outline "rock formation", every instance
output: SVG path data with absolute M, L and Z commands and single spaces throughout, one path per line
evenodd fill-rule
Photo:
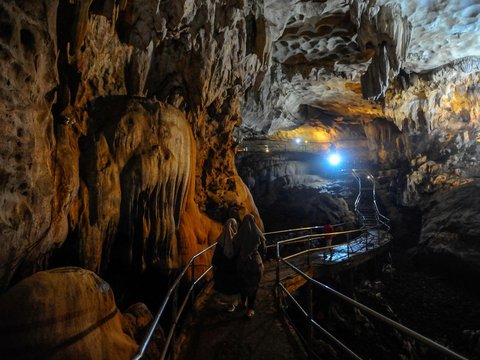
M 79 268 L 62 268 L 37 273 L 13 287 L 0 298 L 1 322 L 0 332 L 2 336 L 0 342 L 0 349 L 6 358 L 31 359 L 45 358 L 60 359 L 97 359 L 101 358 L 118 359 L 131 359 L 137 349 L 137 345 L 133 338 L 126 334 L 126 323 L 135 321 L 135 315 L 124 316 L 116 307 L 112 290 L 108 284 L 93 273 Z
M 379 169 L 396 174 L 397 205 L 420 209 L 424 219 L 419 252 L 452 254 L 471 266 L 477 267 L 478 235 L 468 224 L 477 224 L 480 135 L 478 4 L 473 1 L 309 0 L 120 0 L 7 0 L 0 2 L 0 165 L 0 286 L 3 292 L 34 273 L 57 266 L 78 266 L 103 276 L 117 269 L 133 274 L 179 269 L 195 252 L 214 242 L 230 207 L 238 206 L 242 215 L 252 211 L 262 221 L 250 192 L 238 174 L 235 164 L 237 145 L 246 137 L 284 139 L 309 132 L 315 141 L 353 141 L 358 152 Z M 460 231 L 453 224 L 440 222 L 445 213 L 461 206 L 465 216 L 457 221 L 465 228 Z M 277 178 L 289 185 L 311 179 L 288 169 Z M 336 203 L 338 212 L 349 216 L 345 205 Z M 262 174 L 254 174 L 253 181 L 263 182 Z M 446 251 L 445 242 L 455 244 Z
M 41 2 L 9 1 L 2 3 L 2 36 L 1 40 L 3 77 L 1 111 L 4 125 L 2 143 L 2 230 L 1 269 L 2 286 L 6 287 L 14 276 L 18 279 L 47 267 L 52 253 L 64 245 L 76 254 L 76 264 L 100 273 L 108 268 L 111 258 L 135 271 L 143 271 L 149 267 L 168 269 L 177 267 L 204 245 L 214 240 L 220 226 L 206 217 L 209 212 L 215 221 L 222 221 L 230 205 L 241 205 L 245 211 L 256 212 L 255 205 L 235 170 L 232 130 L 240 120 L 239 99 L 243 90 L 255 83 L 256 75 L 268 65 L 267 35 L 261 9 L 254 3 L 232 2 L 187 1 L 171 4 L 155 1 L 92 2 L 80 1 Z

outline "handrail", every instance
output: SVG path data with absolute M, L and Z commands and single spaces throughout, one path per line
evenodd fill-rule
M 320 325 L 313 319 L 309 319 L 312 324 L 335 343 L 356 359 L 362 360 L 362 358 L 356 354 L 338 339 L 332 334 L 327 330 Z M 290 293 L 285 287 L 284 285 L 280 283 L 281 290 L 282 289 L 296 306 L 299 311 L 305 316 L 303 317 L 309 317 L 309 315 L 303 308 L 300 304 Z
M 360 174 L 361 173 L 365 174 L 368 180 L 370 180 L 373 186 L 372 187 L 373 209 L 375 212 L 375 217 L 377 222 L 381 224 L 385 227 L 387 231 L 390 230 L 390 224 L 389 226 L 390 219 L 382 214 L 380 212 L 377 204 L 376 197 L 376 184 L 375 177 L 366 169 L 352 169 L 352 175 L 356 178 L 358 182 L 359 188 L 358 194 L 354 204 L 355 211 L 357 215 L 362 216 L 362 212 L 359 210 L 359 206 L 361 198 L 362 190 L 362 180 Z
M 177 291 L 181 281 L 188 269 L 192 266 L 194 271 L 194 260 L 216 246 L 216 242 L 193 256 L 180 273 L 173 284 L 168 290 L 166 295 L 139 348 L 132 360 L 138 360 L 142 358 L 157 326 L 173 293 Z M 192 292 L 200 279 L 202 279 L 205 275 L 213 269 L 210 265 L 199 277 L 195 282 L 194 273 L 192 279 L 193 281 L 179 310 L 175 315 L 163 349 L 161 359 L 165 357 L 171 342 L 178 321 L 186 305 L 188 297 Z M 276 242 L 276 244 L 268 245 L 267 248 L 277 246 L 277 261 L 279 261 L 279 244 L 302 242 L 309 241 L 329 235 L 337 235 L 346 234 L 368 230 L 365 228 L 362 229 L 338 232 L 305 235 L 300 237 L 283 240 Z M 324 226 L 314 226 L 292 229 L 288 229 L 269 232 L 263 234 L 268 235 L 320 229 L 324 229 Z M 352 169 L 352 174 L 359 180 L 359 194 L 355 202 L 355 210 L 357 210 L 357 206 L 360 200 L 361 188 L 361 181 L 356 173 L 356 169 Z M 374 206 L 377 214 L 388 222 L 390 220 L 379 213 L 375 198 L 375 183 L 373 180 L 374 188 L 373 192 L 374 198 Z M 340 226 L 347 223 L 339 223 L 332 226 Z M 388 225 L 379 219 L 379 222 L 383 224 L 389 228 Z M 279 278 L 278 265 L 277 266 L 277 279 Z M 326 249 L 331 247 L 324 247 L 321 249 Z
M 184 267 L 181 273 L 177 277 L 173 285 L 169 288 L 165 297 L 156 315 L 139 347 L 139 350 L 131 360 L 138 360 L 143 357 L 150 341 L 163 313 L 165 310 L 166 306 L 175 290 L 176 290 L 187 271 L 194 262 L 194 260 L 206 252 L 215 247 L 217 243 L 214 243 L 193 256 L 190 260 Z M 202 273 L 199 277 L 191 286 L 188 291 L 184 301 L 175 319 L 173 319 L 173 323 L 169 332 L 166 342 L 162 351 L 162 360 L 165 356 L 173 336 L 174 331 L 180 317 L 185 307 L 188 296 L 193 290 L 198 281 L 205 276 L 208 272 L 212 270 L 212 265 L 207 270 Z M 291 232 L 310 229 L 322 228 L 325 226 L 315 226 L 313 227 L 282 230 L 278 232 Z M 329 234 L 316 234 L 313 236 L 324 236 Z M 338 226 L 346 223 L 341 223 L 336 225 Z M 305 235 L 309 237 L 313 235 Z M 274 244 L 270 246 L 276 246 Z
M 289 262 L 279 256 L 277 260 L 284 263 L 310 283 L 315 285 L 355 307 L 360 309 L 381 321 L 414 338 L 428 346 L 440 352 L 445 355 L 455 359 L 468 360 L 468 359 L 455 352 L 436 342 L 387 317 L 364 305 L 349 297 L 318 281 L 308 275 Z M 277 285 L 285 290 L 287 290 L 284 286 L 280 286 L 279 278 Z M 312 322 L 311 316 L 309 316 L 311 321 Z
M 295 304 L 303 314 L 309 318 L 309 323 L 323 333 L 334 342 L 356 359 L 361 358 L 322 327 L 312 318 L 312 313 L 308 314 L 292 296 L 281 282 L 279 269 L 281 261 L 309 282 L 350 304 L 368 313 L 383 322 L 407 334 L 440 352 L 455 359 L 466 360 L 467 359 L 445 347 L 377 312 L 320 282 L 309 276 L 287 260 L 301 254 L 337 246 L 338 245 L 307 250 L 284 258 L 280 257 L 280 245 L 285 244 L 292 244 L 300 242 L 304 242 L 329 235 L 337 235 L 348 234 L 358 232 L 364 232 L 376 227 L 371 227 L 352 230 L 320 234 L 311 234 L 285 240 L 281 240 L 276 243 L 277 259 L 277 288 L 281 290 L 294 300 Z M 183 269 L 167 292 L 165 297 L 140 346 L 138 351 L 132 359 L 138 360 L 143 357 L 155 330 L 170 298 L 175 291 L 175 300 L 176 298 L 176 292 L 183 278 L 190 266 L 194 272 L 195 266 L 195 259 L 212 249 L 218 244 L 214 243 L 193 256 Z M 200 265 L 209 267 L 196 279 L 193 272 L 192 282 L 178 311 L 175 310 L 173 321 L 162 351 L 161 359 L 164 359 L 171 344 L 177 324 L 186 306 L 189 296 L 201 279 L 202 279 L 214 268 L 210 265 Z M 316 226 L 312 228 L 320 228 L 320 226 Z
M 289 229 L 280 230 L 268 232 L 264 232 L 264 235 L 268 235 L 284 233 L 288 233 L 300 231 L 313 230 L 318 229 L 322 229 L 326 226 L 324 225 L 320 226 L 316 226 L 299 228 Z M 341 226 L 346 224 L 348 223 L 345 222 L 341 223 L 331 225 L 334 227 L 337 226 Z
M 304 140 L 298 143 L 292 139 L 269 139 L 257 140 L 259 139 L 252 140 L 244 139 L 239 145 L 239 151 L 242 152 L 327 152 L 330 148 L 331 141 L 306 141 Z M 342 151 L 349 151 L 354 147 L 358 147 L 359 142 L 366 144 L 366 139 L 343 139 L 341 140 L 336 140 L 335 144 L 338 149 Z
M 194 260 L 206 252 L 215 247 L 218 243 L 214 243 L 193 256 L 180 273 L 173 284 L 169 289 L 156 315 L 139 347 L 139 350 L 131 360 L 138 360 L 142 358 L 162 315 L 173 292 L 176 291 L 180 283 L 190 266 L 194 266 Z M 172 338 L 178 320 L 186 304 L 186 299 L 180 309 L 173 323 L 166 342 L 163 349 L 161 359 L 164 359 Z M 202 278 L 213 268 L 210 265 L 209 268 L 200 275 L 196 282 L 193 276 L 193 283 L 185 297 L 187 300 L 194 287 L 198 282 Z
M 164 359 L 168 350 L 168 346 L 171 341 L 173 337 L 174 332 L 179 319 L 186 305 L 188 300 L 188 296 L 186 296 L 178 312 L 173 324 L 172 325 L 169 333 L 166 340 L 166 344 L 168 344 L 168 345 L 164 346 L 161 356 L 161 359 Z M 186 293 L 189 295 L 193 290 L 195 286 L 213 267 L 214 266 L 210 266 L 205 272 L 200 275 L 198 279 L 194 281 L 190 287 L 188 292 Z

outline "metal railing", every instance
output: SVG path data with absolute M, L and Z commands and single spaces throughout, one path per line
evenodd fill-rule
M 326 250 L 344 245 L 347 243 L 338 244 L 333 246 L 312 248 L 284 257 L 280 257 L 280 248 L 284 245 L 291 245 L 306 242 L 310 242 L 329 235 L 349 235 L 355 233 L 363 233 L 373 228 L 352 230 L 332 232 L 333 233 L 312 234 L 279 241 L 275 244 L 277 257 L 276 292 L 278 302 L 280 303 L 280 291 L 289 298 L 308 321 L 309 327 L 307 345 L 312 350 L 313 328 L 318 330 L 353 358 L 362 359 L 345 344 L 324 328 L 313 318 L 313 285 L 369 314 L 388 325 L 414 338 L 445 355 L 455 359 L 468 360 L 449 349 L 381 314 L 320 282 L 312 278 L 289 261 L 294 258 L 303 255 Z M 212 265 L 195 264 L 196 259 L 215 247 L 216 243 L 209 246 L 192 257 L 183 269 L 169 289 L 137 352 L 133 359 L 137 360 L 143 357 L 162 316 L 165 312 L 168 302 L 172 299 L 172 323 L 164 345 L 160 359 L 164 360 L 174 339 L 176 327 L 190 296 L 194 301 L 193 292 L 198 283 L 212 270 Z M 285 264 L 297 274 L 304 278 L 308 283 L 308 310 L 299 303 L 282 283 L 284 279 L 280 279 L 280 263 Z M 179 309 L 177 308 L 178 296 L 178 291 L 181 283 L 190 268 L 192 276 L 191 284 Z M 208 267 L 195 279 L 195 270 L 197 266 Z M 320 229 L 324 226 L 316 226 L 308 228 L 300 228 L 303 230 Z M 281 230 L 277 233 L 290 232 L 298 229 Z M 280 308 L 286 313 L 285 308 L 281 306 Z
M 142 359 L 154 333 L 165 310 L 170 299 L 172 299 L 172 324 L 164 345 L 160 359 L 164 359 L 170 347 L 179 320 L 187 304 L 190 295 L 192 295 L 192 302 L 194 301 L 193 292 L 197 284 L 211 271 L 213 267 L 210 265 L 196 265 L 195 262 L 196 259 L 215 247 L 218 243 L 214 243 L 192 257 L 178 276 L 173 284 L 169 289 L 155 317 L 139 347 L 138 351 L 132 359 L 137 360 Z M 178 302 L 178 290 L 183 279 L 190 267 L 191 271 L 192 282 L 179 309 L 177 308 Z M 208 267 L 195 279 L 195 272 L 196 266 Z
M 267 249 L 270 248 L 275 247 L 277 242 L 281 240 L 274 240 L 272 241 L 267 238 L 268 236 L 273 235 L 292 234 L 302 232 L 302 233 L 309 232 L 309 234 L 305 234 L 297 238 L 316 237 L 323 237 L 328 234 L 322 233 L 315 233 L 315 231 L 319 231 L 324 229 L 325 225 L 317 226 L 305 227 L 289 229 L 279 230 L 275 231 L 265 232 L 264 235 L 267 239 Z M 342 223 L 338 223 L 330 226 L 337 227 L 344 226 L 350 224 L 346 222 Z M 273 242 L 269 245 L 268 242 Z M 291 239 L 293 238 L 288 238 Z
M 328 152 L 331 145 L 331 141 L 312 141 L 296 139 L 284 140 L 281 139 L 277 140 L 273 140 L 244 140 L 239 145 L 239 152 L 246 152 L 312 152 L 316 153 L 321 152 Z M 341 140 L 336 140 L 335 145 L 338 150 L 345 151 L 352 151 L 361 147 L 367 150 L 368 142 L 366 139 L 345 139 Z
M 321 226 L 316 226 L 297 228 L 280 230 L 267 232 L 264 233 L 265 236 L 272 235 L 276 235 L 284 233 L 290 233 L 304 231 L 308 231 L 321 230 L 325 228 L 325 224 Z M 331 224 L 335 227 L 338 226 L 342 226 L 349 223 L 342 222 L 344 223 Z
M 171 345 L 178 322 L 185 308 L 189 298 L 199 281 L 205 277 L 213 268 L 211 265 L 195 265 L 195 260 L 202 255 L 211 250 L 218 244 L 214 243 L 193 256 L 183 269 L 167 292 L 154 319 L 148 329 L 139 347 L 138 351 L 131 360 L 138 360 L 142 358 L 160 321 L 167 307 L 168 302 L 172 299 L 172 323 L 164 345 L 160 359 L 164 360 Z M 187 273 L 190 267 L 192 282 L 179 309 L 177 308 L 178 302 L 178 291 L 181 283 Z M 298 231 L 305 231 L 310 230 L 323 229 L 325 226 L 314 226 L 310 227 L 283 230 L 264 233 L 266 235 L 285 233 L 290 233 Z M 195 280 L 195 272 L 196 266 L 208 267 Z M 318 234 L 316 235 L 306 235 L 311 237 L 313 236 L 320 237 L 327 234 Z M 333 226 L 339 226 L 345 223 L 341 223 Z M 277 245 L 273 243 L 272 247 Z M 194 300 L 192 295 L 192 302 Z
M 296 238 L 279 241 L 276 245 L 277 260 L 276 281 L 276 290 L 277 302 L 284 313 L 288 317 L 285 306 L 281 306 L 281 293 L 287 296 L 308 322 L 309 326 L 307 330 L 307 339 L 304 341 L 310 353 L 313 351 L 313 341 L 314 329 L 318 330 L 335 344 L 342 349 L 354 359 L 363 359 L 346 345 L 318 323 L 313 316 L 313 287 L 319 288 L 339 299 L 372 316 L 385 324 L 402 332 L 421 342 L 431 348 L 450 358 L 463 360 L 467 360 L 467 358 L 426 337 L 364 305 L 324 284 L 310 276 L 289 261 L 289 260 L 300 255 L 307 254 L 324 249 L 311 249 L 304 251 L 285 257 L 280 257 L 280 248 L 282 245 L 298 243 L 301 239 Z M 302 306 L 282 283 L 283 279 L 280 276 L 280 263 L 285 264 L 298 275 L 307 281 L 307 310 Z M 350 230 L 350 232 L 358 232 L 365 231 L 365 229 Z M 311 241 L 307 239 L 302 239 L 305 241 Z M 335 234 L 340 234 L 340 231 Z
M 362 180 L 362 177 L 365 177 L 372 185 L 372 194 L 371 192 L 372 199 L 371 210 L 373 210 L 375 215 L 376 222 L 383 225 L 388 231 L 390 228 L 389 223 L 390 219 L 383 215 L 379 210 L 378 205 L 376 199 L 376 182 L 374 177 L 368 170 L 364 169 L 352 169 L 352 175 L 356 178 L 358 182 L 359 190 L 354 206 L 356 214 L 359 218 L 363 218 L 364 216 L 360 207 L 363 192 L 365 192 Z
M 183 269 L 169 289 L 155 317 L 139 347 L 138 351 L 133 358 L 133 360 L 138 360 L 143 357 L 148 346 L 161 318 L 165 312 L 168 302 L 172 299 L 171 313 L 172 323 L 163 348 L 162 350 L 161 359 L 164 359 L 171 345 L 178 322 L 185 308 L 191 294 L 193 303 L 193 292 L 198 283 L 214 268 L 210 265 L 195 265 L 195 260 L 215 247 L 216 242 L 193 256 Z M 356 232 L 368 230 L 364 228 L 358 230 L 316 234 L 313 234 L 314 231 L 324 229 L 324 226 L 313 226 L 307 227 L 267 232 L 263 235 L 278 235 L 284 233 L 290 233 L 310 231 L 311 234 L 279 241 L 273 244 L 267 245 L 267 248 L 277 247 L 277 255 L 278 253 L 279 245 L 288 242 L 291 244 L 302 242 L 317 240 L 329 235 L 347 235 L 347 242 L 327 247 L 309 249 L 293 255 L 297 256 L 304 253 L 310 253 L 313 251 L 326 250 L 346 244 L 350 243 L 349 234 Z M 192 282 L 179 309 L 177 308 L 178 304 L 178 291 L 182 281 L 189 268 L 191 268 Z M 195 279 L 195 266 L 202 266 L 208 268 Z M 340 223 L 332 225 L 335 227 L 343 226 L 347 223 Z M 277 264 L 277 280 L 279 275 L 279 268 Z M 347 258 L 351 254 L 347 252 Z M 347 250 L 349 249 L 347 244 Z

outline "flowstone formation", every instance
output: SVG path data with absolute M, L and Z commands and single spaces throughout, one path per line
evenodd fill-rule
M 175 270 L 187 262 L 192 255 L 215 241 L 230 207 L 237 206 L 242 216 L 249 211 L 262 223 L 248 189 L 238 175 L 234 164 L 235 144 L 231 130 L 240 123 L 240 97 L 269 66 L 270 49 L 262 4 L 255 1 L 219 1 L 201 0 L 169 1 L 143 1 L 81 0 L 39 1 L 7 0 L 0 3 L 0 65 L 2 69 L 0 92 L 1 141 L 0 198 L 0 287 L 5 290 L 32 274 L 51 267 L 75 265 L 99 274 L 114 277 L 116 269 L 125 274 Z M 121 355 L 99 353 L 91 358 L 130 358 L 134 344 Z M 80 280 L 59 271 L 59 282 Z M 72 329 L 72 349 L 83 346 L 76 342 L 76 329 Z M 79 302 L 68 304 L 74 312 L 83 305 Z M 72 295 L 83 290 L 73 285 Z M 62 323 L 65 319 L 54 317 L 52 321 Z M 197 261 L 207 265 L 209 258 Z M 45 340 L 45 347 L 56 344 Z
M 456 254 L 462 248 L 460 260 L 475 268 L 479 234 L 470 228 L 478 224 L 479 128 L 479 22 L 480 6 L 473 1 L 311 0 L 121 0 L 7 0 L 0 2 L 0 130 L 0 288 L 4 291 L 31 275 L 55 266 L 78 266 L 103 276 L 119 269 L 128 274 L 176 270 L 197 251 L 214 242 L 232 205 L 239 208 L 241 216 L 250 211 L 262 222 L 250 192 L 238 174 L 234 163 L 237 146 L 244 136 L 288 138 L 289 130 L 318 129 L 324 141 L 352 140 L 376 167 L 397 177 L 389 179 L 395 188 L 395 205 L 420 209 L 424 220 L 419 253 Z M 450 222 L 439 221 L 453 208 L 462 209 L 462 231 Z M 288 181 L 299 182 L 301 177 L 290 177 Z M 349 216 L 341 205 L 338 212 Z
M 1 114 L 3 121 L 1 148 L 2 163 L 1 216 L 1 283 L 3 287 L 36 271 L 47 268 L 53 255 L 60 259 L 67 253 L 75 264 L 102 274 L 114 261 L 138 273 L 150 268 L 169 269 L 178 267 L 202 247 L 213 241 L 230 206 L 241 206 L 244 212 L 258 213 L 248 191 L 236 173 L 232 130 L 240 121 L 240 100 L 243 90 L 255 82 L 256 76 L 267 68 L 269 50 L 261 6 L 254 2 L 181 1 L 174 4 L 160 1 L 61 1 L 6 1 L 1 4 L 1 40 L 2 61 Z

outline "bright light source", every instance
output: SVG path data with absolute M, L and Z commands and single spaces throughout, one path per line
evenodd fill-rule
M 301 140 L 300 138 L 296 138 L 295 141 L 297 144 L 300 144 Z
M 328 158 L 329 163 L 334 166 L 338 165 L 341 161 L 341 158 L 339 154 L 337 153 L 333 153 L 329 155 Z

